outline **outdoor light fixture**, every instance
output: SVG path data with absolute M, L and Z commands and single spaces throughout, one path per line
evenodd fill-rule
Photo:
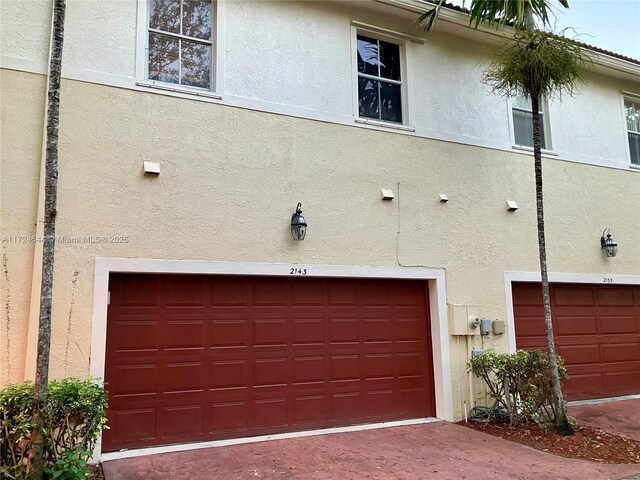
M 601 239 L 601 246 L 604 251 L 607 257 L 615 257 L 617 253 L 618 244 L 611 237 L 610 230 L 606 228 L 603 232 Z M 606 238 L 604 237 L 606 232 Z
M 304 240 L 306 233 L 307 224 L 302 214 L 302 207 L 301 203 L 298 203 L 295 212 L 292 216 L 291 221 L 291 233 L 294 240 L 299 241 Z

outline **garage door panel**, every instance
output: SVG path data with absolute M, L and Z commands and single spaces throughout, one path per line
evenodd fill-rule
M 255 359 L 253 363 L 253 386 L 257 387 L 278 386 L 283 386 L 287 384 L 287 358 L 281 357 L 277 357 L 275 358 L 269 358 Z
M 133 425 L 114 427 L 125 429 L 122 437 L 118 431 L 104 435 L 103 450 L 274 433 L 306 428 L 314 428 L 433 415 L 433 378 L 425 282 L 418 281 L 244 277 L 153 275 L 148 276 L 117 274 L 112 289 L 112 301 L 108 312 L 106 377 L 110 387 L 109 421 L 123 413 L 140 417 Z M 159 291 L 137 303 L 131 294 L 125 306 L 117 293 L 142 280 L 146 289 L 153 284 Z
M 293 358 L 293 381 L 294 385 L 300 384 L 321 383 L 325 382 L 326 375 L 325 356 L 298 356 Z
M 154 364 L 137 364 L 135 365 L 116 365 L 114 369 L 114 374 L 108 382 L 108 389 L 110 394 L 115 398 L 124 396 L 143 395 L 155 395 L 157 391 L 157 379 L 160 378 L 160 369 L 158 365 Z
M 162 370 L 162 376 L 163 383 L 162 393 L 185 393 L 200 392 L 205 390 L 205 371 L 203 362 L 191 362 L 187 363 L 167 363 Z
M 329 368 L 330 382 L 359 381 L 361 376 L 360 367 L 360 359 L 359 355 L 354 353 L 355 354 L 335 355 L 331 355 L 329 358 Z
M 324 286 L 322 282 L 313 280 L 302 283 L 297 283 L 292 285 L 291 290 L 292 295 L 291 302 L 291 307 L 306 306 L 322 306 L 324 303 Z
M 612 288 L 604 290 L 599 290 L 597 293 L 598 305 L 603 306 L 613 306 L 617 307 L 624 306 L 628 306 L 632 307 L 636 304 L 634 300 L 634 293 L 632 289 L 627 288 L 625 289 Z
M 330 404 L 329 410 L 335 420 L 339 420 L 361 418 L 363 418 L 361 392 L 359 391 L 350 391 L 346 392 L 336 393 L 331 394 L 329 402 Z
M 636 372 L 632 371 L 615 372 L 609 373 L 604 376 L 605 386 L 606 391 L 611 393 L 611 396 L 618 395 L 635 394 L 640 388 L 640 378 Z
M 258 306 L 287 306 L 287 295 L 286 282 L 283 280 L 265 279 L 267 280 L 257 279 L 252 286 L 253 300 L 253 305 Z
M 337 318 L 333 317 L 329 319 L 329 342 L 332 344 L 339 344 L 346 343 L 355 344 L 359 343 L 360 335 L 360 326 L 357 317 L 351 317 Z
M 615 316 L 611 315 L 600 315 L 600 329 L 602 334 L 629 333 L 635 333 L 639 330 L 636 321 L 637 317 L 631 315 L 625 316 L 619 315 Z
M 393 342 L 393 338 L 395 321 L 393 325 L 390 318 L 383 317 L 379 318 L 367 317 L 363 319 L 362 330 L 364 344 L 374 342 L 374 343 L 383 342 L 389 343 Z
M 600 348 L 598 344 L 587 344 L 583 345 L 556 345 L 558 354 L 561 355 L 565 362 L 565 364 L 570 366 L 582 364 L 592 364 L 600 362 Z
M 188 319 L 183 318 L 179 319 L 167 319 L 165 327 L 162 331 L 161 345 L 164 351 L 174 351 L 177 355 L 185 351 L 202 350 L 206 349 L 206 327 L 207 323 L 204 318 L 194 319 Z
M 169 309 L 177 307 L 204 307 L 210 303 L 210 292 L 203 278 L 198 276 L 177 276 L 171 283 L 171 287 L 166 289 L 165 294 L 165 306 Z
M 112 328 L 116 331 L 114 336 L 117 340 L 113 342 L 109 345 L 109 349 L 118 353 L 143 352 L 156 351 L 159 347 L 159 339 L 158 322 L 154 320 L 145 320 L 134 319 L 130 320 L 121 320 L 114 322 Z
M 213 434 L 222 434 L 230 432 L 241 432 L 243 433 L 247 431 L 247 412 L 249 409 L 246 401 L 229 401 L 225 402 L 212 403 L 210 406 L 210 422 L 207 431 Z
M 256 312 L 252 331 L 253 335 L 252 342 L 253 346 L 272 346 L 283 347 L 287 345 L 287 328 L 286 313 L 275 314 L 269 314 L 262 312 Z
M 569 286 L 566 287 L 562 286 L 555 286 L 551 294 L 555 305 L 560 307 L 565 306 L 579 307 L 580 306 L 587 306 L 591 307 L 595 305 L 595 297 L 593 288 L 589 287 L 581 288 L 583 287 Z
M 589 335 L 598 334 L 598 320 L 595 315 L 585 316 L 570 316 L 554 315 L 554 329 L 558 335 Z M 543 328 L 543 333 L 546 334 L 546 332 Z
M 173 437 L 185 437 L 202 436 L 204 433 L 204 417 L 202 404 L 196 405 L 188 405 L 170 406 L 164 408 L 161 415 L 163 438 L 170 439 Z
M 351 306 L 356 307 L 358 304 L 358 298 L 357 287 L 354 282 L 342 280 L 335 280 L 326 284 L 329 305 L 336 306 Z
M 140 409 L 125 409 L 118 411 L 110 411 L 109 422 L 110 429 L 104 432 L 111 437 L 111 441 L 115 444 L 122 444 L 133 440 L 146 441 L 152 440 L 156 438 L 156 408 L 144 408 Z
M 245 279 L 235 278 L 231 278 L 220 278 L 216 283 L 210 283 L 211 301 L 211 305 L 215 307 L 226 307 L 235 306 L 244 308 L 247 303 L 248 291 Z
M 248 360 L 243 359 L 228 359 L 211 362 L 211 366 L 209 370 L 210 388 L 212 390 L 241 389 L 244 390 L 249 383 L 249 375 Z
M 211 320 L 210 346 L 215 349 L 219 348 L 238 347 L 245 349 L 249 341 L 249 320 L 246 318 L 231 318 L 225 314 L 223 318 Z
M 605 362 L 633 362 L 640 358 L 640 343 L 620 343 L 618 344 L 614 344 L 602 345 L 602 360 Z
M 286 427 L 288 424 L 288 416 L 287 397 L 280 397 L 276 398 L 270 398 L 255 400 L 251 409 L 253 414 L 253 423 L 256 429 L 279 427 Z
M 640 393 L 640 315 L 640 288 L 631 286 L 575 285 L 552 285 L 552 312 L 554 316 L 554 331 L 558 353 L 564 358 L 569 377 L 565 382 L 565 396 L 570 400 L 605 397 Z M 513 285 L 514 312 L 517 348 L 540 348 L 546 345 L 543 316 L 538 318 L 528 315 L 533 308 L 542 308 L 541 289 L 539 284 L 517 284 Z M 531 302 L 539 295 L 539 307 L 532 306 Z
M 313 395 L 293 396 L 293 424 L 307 427 L 315 425 L 323 425 L 326 423 L 327 399 L 327 395 L 323 394 L 317 394 Z

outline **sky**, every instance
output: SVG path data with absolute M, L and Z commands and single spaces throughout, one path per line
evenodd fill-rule
M 568 0 L 570 10 L 553 8 L 557 19 L 550 19 L 555 31 L 570 27 L 576 32 L 570 30 L 565 33 L 569 38 L 577 35 L 576 39 L 585 43 L 599 47 L 640 60 L 640 0 Z M 558 5 L 557 1 L 553 0 L 553 4 Z

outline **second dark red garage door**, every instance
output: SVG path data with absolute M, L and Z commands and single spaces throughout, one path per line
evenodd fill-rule
M 564 359 L 570 376 L 565 383 L 565 394 L 568 400 L 575 400 L 610 397 L 640 393 L 640 286 L 607 285 L 556 284 L 551 286 L 553 324 L 557 351 Z M 541 288 L 539 284 L 527 283 L 515 283 L 512 290 L 514 310 L 516 341 L 517 348 L 535 348 L 546 349 L 546 339 Z
M 425 282 L 417 281 L 167 275 L 115 274 L 110 279 L 111 298 L 108 313 L 106 372 L 110 404 L 108 415 L 110 427 L 103 435 L 103 451 L 175 443 L 199 441 L 429 416 L 434 416 L 433 370 Z

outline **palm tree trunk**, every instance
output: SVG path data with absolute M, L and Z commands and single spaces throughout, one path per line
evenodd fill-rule
M 41 288 L 40 308 L 35 383 L 34 408 L 34 441 L 31 454 L 31 478 L 43 478 L 44 470 L 44 442 L 42 429 L 44 422 L 42 410 L 47 398 L 51 333 L 51 317 L 55 240 L 58 167 L 58 138 L 60 93 L 65 12 L 66 8 L 65 0 L 54 0 L 53 13 L 51 55 L 49 69 L 45 174 L 43 261 Z
M 541 146 L 541 139 L 539 107 L 539 96 L 532 91 L 531 99 L 532 103 L 534 159 L 536 194 L 537 226 L 539 253 L 543 298 L 544 314 L 547 338 L 547 342 L 553 388 L 553 398 L 555 414 L 555 429 L 559 434 L 570 435 L 574 433 L 574 427 L 569 423 L 562 391 L 558 368 L 553 329 L 549 283 L 548 278 L 544 221 Z

